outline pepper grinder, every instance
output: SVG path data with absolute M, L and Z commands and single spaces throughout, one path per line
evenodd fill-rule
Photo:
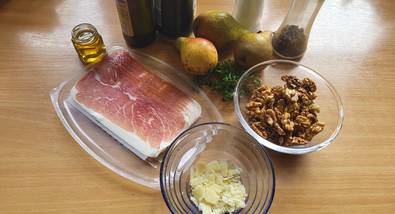
M 272 43 L 274 51 L 279 57 L 287 59 L 294 59 L 301 58 L 304 54 L 307 48 L 308 40 L 311 29 L 314 21 L 319 11 L 325 0 L 293 0 L 286 17 L 276 32 L 274 32 Z

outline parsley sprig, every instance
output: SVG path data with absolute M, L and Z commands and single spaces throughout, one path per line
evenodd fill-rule
M 245 70 L 235 65 L 234 61 L 230 60 L 225 60 L 219 62 L 216 67 L 205 76 L 198 76 L 196 80 L 199 85 L 206 85 L 213 90 L 222 95 L 224 101 L 232 100 L 236 85 L 239 79 Z

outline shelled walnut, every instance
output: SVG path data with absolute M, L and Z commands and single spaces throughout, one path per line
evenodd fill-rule
M 325 124 L 317 119 L 321 108 L 314 102 L 317 96 L 315 93 L 317 89 L 316 85 L 313 80 L 306 78 L 301 80 L 294 76 L 289 75 L 285 75 L 280 78 L 285 82 L 285 86 L 275 86 L 271 88 L 267 86 L 263 85 L 256 89 L 254 91 L 246 105 L 247 112 L 246 112 L 248 120 L 253 130 L 259 135 L 266 139 L 283 146 L 303 145 L 308 143 L 314 136 L 323 131 Z

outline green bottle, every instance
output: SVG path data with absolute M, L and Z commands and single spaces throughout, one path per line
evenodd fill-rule
M 153 17 L 153 0 L 116 0 L 116 4 L 124 38 L 126 42 L 129 46 L 137 48 L 141 48 L 146 46 L 150 44 L 155 39 L 156 35 Z
M 155 0 L 155 5 L 156 25 L 159 32 L 166 36 L 173 37 L 188 36 L 192 31 L 192 25 L 196 9 L 196 0 Z

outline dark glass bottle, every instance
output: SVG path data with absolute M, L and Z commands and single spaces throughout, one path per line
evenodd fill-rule
M 196 0 L 155 0 L 156 25 L 160 33 L 170 37 L 186 36 L 192 33 L 192 24 L 194 17 L 196 9 Z
M 153 0 L 116 0 L 116 4 L 124 38 L 129 46 L 140 48 L 144 47 L 151 43 L 155 39 L 156 35 L 153 17 Z

